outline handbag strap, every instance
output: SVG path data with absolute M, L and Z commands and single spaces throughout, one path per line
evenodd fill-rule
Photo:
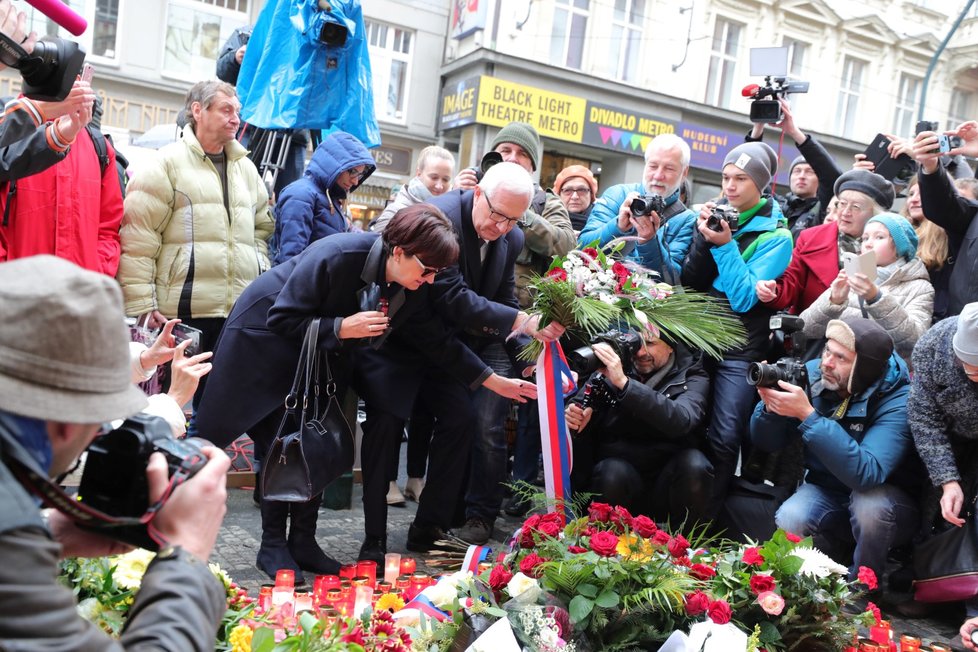
M 301 398 L 301 412 L 304 414 L 308 406 L 308 393 L 310 388 L 309 383 L 311 371 L 310 367 L 313 361 L 316 348 L 315 343 L 318 339 L 319 319 L 314 317 L 310 322 L 306 330 L 292 386 L 284 401 L 286 414 L 294 414 L 299 407 Z

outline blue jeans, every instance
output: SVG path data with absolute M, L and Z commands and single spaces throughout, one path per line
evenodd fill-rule
M 712 375 L 713 393 L 713 408 L 708 433 L 708 455 L 714 468 L 714 497 L 709 516 L 716 517 L 726 497 L 729 485 L 735 473 L 742 445 L 747 439 L 748 423 L 756 402 L 756 389 L 747 382 L 747 370 L 751 362 L 744 360 L 722 360 L 716 364 Z
M 837 561 L 848 561 L 851 554 L 850 579 L 855 579 L 859 566 L 868 566 L 882 579 L 890 549 L 909 542 L 919 527 L 919 513 L 916 500 L 899 487 L 886 483 L 865 490 L 854 490 L 850 493 L 821 487 L 805 482 L 778 510 L 774 518 L 779 528 L 803 536 L 812 536 L 814 545 Z
M 504 492 L 503 484 L 507 478 L 507 462 L 508 454 L 505 430 L 505 421 L 511 404 L 509 399 L 481 387 L 472 394 L 475 418 L 468 485 L 466 496 L 466 518 L 479 518 L 491 524 L 498 515 Z M 492 343 L 480 353 L 480 358 L 500 376 L 509 377 L 512 366 L 510 360 L 502 344 Z

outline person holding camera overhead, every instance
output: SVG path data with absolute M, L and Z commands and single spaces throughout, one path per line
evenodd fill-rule
M 709 378 L 702 364 L 702 353 L 646 330 L 641 333 L 627 333 L 631 347 L 619 352 L 603 341 L 591 344 L 596 369 L 565 409 L 567 425 L 574 434 L 574 464 L 571 481 L 575 491 L 596 493 L 598 500 L 614 505 L 622 505 L 634 514 L 646 514 L 660 522 L 692 524 L 703 520 L 712 494 L 712 467 L 703 452 L 700 426 L 705 419 L 709 394 Z
M 107 422 L 132 416 L 147 406 L 146 396 L 130 382 L 131 367 L 128 332 L 124 325 L 121 294 L 114 279 L 45 254 L 0 264 L 0 403 L 0 540 L 4 563 L 0 565 L 0 645 L 6 650 L 92 650 L 153 649 L 203 652 L 214 648 L 214 633 L 226 609 L 225 590 L 206 565 L 226 511 L 226 474 L 231 462 L 221 450 L 208 446 L 200 450 L 207 463 L 184 483 L 177 485 L 151 521 L 162 548 L 145 572 L 127 624 L 118 642 L 78 615 L 76 600 L 70 589 L 56 581 L 60 557 L 95 557 L 126 552 L 130 546 L 78 527 L 65 512 L 37 509 L 42 479 L 66 473 Z M 129 468 L 132 473 L 145 474 L 151 502 L 159 500 L 169 488 L 168 462 L 161 453 L 153 453 L 145 469 Z
M 811 391 L 780 379 L 774 386 L 757 386 L 762 402 L 756 406 L 750 424 L 751 440 L 759 449 L 770 452 L 780 450 L 799 439 L 803 442 L 806 473 L 804 482 L 779 508 L 774 518 L 778 527 L 801 536 L 813 536 L 815 547 L 841 563 L 851 561 L 849 579 L 855 581 L 860 565 L 873 569 L 882 584 L 889 551 L 912 540 L 919 521 L 918 500 L 922 471 L 908 426 L 907 401 L 910 389 L 907 365 L 894 352 L 891 338 L 877 322 L 856 316 L 829 321 L 821 359 L 806 362 Z M 870 593 L 870 600 L 878 600 L 878 591 Z
M 776 153 L 764 143 L 750 142 L 735 147 L 725 157 L 722 172 L 723 205 L 706 202 L 697 220 L 696 231 L 682 271 L 682 284 L 727 300 L 731 309 L 740 319 L 746 329 L 747 341 L 744 346 L 726 352 L 721 361 L 707 360 L 713 387 L 713 408 L 708 431 L 708 454 L 714 467 L 715 483 L 711 517 L 719 512 L 735 473 L 742 445 L 746 439 L 747 424 L 755 398 L 754 388 L 747 383 L 746 372 L 751 362 L 762 360 L 769 349 L 769 318 L 773 311 L 757 300 L 753 287 L 758 281 L 776 278 L 782 274 L 791 259 L 792 244 L 790 232 L 785 228 L 780 205 L 770 194 L 762 194 L 769 184 L 776 166 Z
M 874 251 L 876 263 L 875 279 L 860 272 L 851 277 L 845 269 L 841 270 L 828 289 L 800 315 L 805 323 L 804 334 L 810 338 L 823 338 L 828 324 L 832 319 L 861 316 L 877 321 L 893 339 L 896 351 L 909 365 L 911 352 L 920 336 L 930 327 L 934 301 L 934 290 L 924 263 L 916 257 L 918 238 L 909 221 L 894 213 L 882 213 L 869 219 L 863 231 L 861 249 L 863 254 Z
M 667 283 L 678 284 L 681 265 L 688 252 L 697 216 L 679 199 L 680 189 L 688 174 L 691 154 L 689 144 L 674 134 L 662 134 L 651 140 L 645 150 L 645 166 L 642 183 L 619 184 L 607 189 L 595 203 L 586 223 L 577 240 L 581 246 L 588 246 L 597 239 L 600 247 L 620 236 L 637 236 L 637 243 L 629 249 L 629 257 L 642 265 L 659 273 Z M 641 211 L 638 202 L 632 202 L 641 197 Z

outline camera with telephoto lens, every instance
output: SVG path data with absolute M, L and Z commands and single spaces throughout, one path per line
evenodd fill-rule
M 773 334 L 783 336 L 784 350 L 786 355 L 773 364 L 761 363 L 753 363 L 748 367 L 747 378 L 748 383 L 757 387 L 778 388 L 778 380 L 802 387 L 807 391 L 809 386 L 807 368 L 802 358 L 805 352 L 807 341 L 803 333 L 804 321 L 801 317 L 781 313 L 771 317 L 768 325 Z
M 30 54 L 0 30 L 0 62 L 9 67 L 19 70 L 23 80 L 22 91 L 27 98 L 45 101 L 62 101 L 68 95 L 76 78 L 80 72 L 87 53 L 77 43 L 55 37 L 44 37 L 36 42 Z
M 611 330 L 594 336 L 588 346 L 581 347 L 570 352 L 567 356 L 568 365 L 580 375 L 590 374 L 604 365 L 594 352 L 593 345 L 602 342 L 608 344 L 620 359 L 623 371 L 627 374 L 632 367 L 632 358 L 639 350 L 643 343 L 643 339 L 639 334 L 632 331 L 625 331 Z
M 649 195 L 636 197 L 632 199 L 629 210 L 633 216 L 646 216 L 654 212 L 661 215 L 665 208 L 665 200 L 657 194 Z
M 472 167 L 468 169 L 472 170 L 475 174 L 478 182 L 480 183 L 486 171 L 494 165 L 503 161 L 502 155 L 494 151 L 490 151 L 485 154 L 481 160 L 479 167 Z
M 134 519 L 144 515 L 150 505 L 146 468 L 151 454 L 158 451 L 166 457 L 169 478 L 179 473 L 185 479 L 191 477 L 205 465 L 207 460 L 200 450 L 207 442 L 197 439 L 175 439 L 168 423 L 160 417 L 138 414 L 125 420 L 121 426 L 97 438 L 87 449 L 85 465 L 78 492 L 80 502 L 111 516 Z M 109 523 L 91 523 L 90 528 L 112 538 L 151 550 L 156 550 L 160 547 L 148 534 L 146 525 L 116 525 Z
M 726 205 L 721 205 L 712 207 L 710 215 L 706 221 L 706 227 L 715 232 L 722 232 L 722 227 L 721 222 L 727 222 L 731 233 L 735 233 L 739 227 L 739 212 L 736 208 Z

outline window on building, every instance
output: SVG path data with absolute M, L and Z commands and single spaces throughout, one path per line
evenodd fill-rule
M 735 82 L 736 62 L 743 26 L 718 17 L 715 25 L 707 84 L 706 104 L 729 109 Z
M 952 129 L 964 122 L 975 119 L 976 101 L 976 93 L 960 88 L 954 88 L 952 92 L 948 123 L 947 128 Z
M 366 21 L 367 33 L 373 83 L 375 109 L 378 119 L 401 123 L 405 122 L 412 47 L 415 33 L 377 22 Z
M 804 71 L 809 44 L 790 38 L 784 38 L 782 45 L 788 48 L 788 64 L 787 68 L 789 76 L 795 79 L 805 79 Z
M 162 73 L 190 81 L 213 78 L 215 74 L 215 65 L 221 47 L 234 30 L 248 24 L 247 0 L 168 0 L 165 23 L 165 40 L 162 69 Z
M 637 79 L 640 50 L 645 14 L 645 0 L 615 0 L 612 27 L 612 37 L 609 60 L 609 75 L 613 78 L 634 83 Z
M 851 138 L 855 132 L 859 95 L 866 66 L 865 62 L 847 56 L 845 59 L 837 107 L 837 121 L 843 124 L 843 136 Z
M 589 11 L 589 0 L 555 0 L 551 44 L 551 64 L 569 67 L 580 70 L 582 66 Z
M 119 0 L 71 0 L 65 3 L 89 22 L 89 28 L 80 36 L 75 36 L 59 26 L 39 10 L 29 7 L 21 7 L 28 17 L 28 29 L 35 31 L 40 36 L 60 37 L 78 42 L 86 51 L 89 57 L 96 62 L 101 61 L 117 62 L 119 57 L 118 35 L 119 31 Z
M 914 120 L 919 103 L 922 83 L 919 78 L 903 73 L 901 75 L 895 111 L 893 133 L 899 136 L 909 136 L 913 134 Z

